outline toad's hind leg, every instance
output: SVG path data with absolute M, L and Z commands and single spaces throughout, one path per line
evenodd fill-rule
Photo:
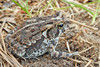
M 52 57 L 60 58 L 64 58 L 69 57 L 75 55 L 79 55 L 79 52 L 69 53 L 56 51 L 55 49 L 58 43 L 54 43 L 57 41 L 51 41 L 50 45 L 49 43 L 50 50 L 49 50 Z

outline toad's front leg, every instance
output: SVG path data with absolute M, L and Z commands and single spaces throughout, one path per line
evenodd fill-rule
M 49 45 L 50 49 L 49 50 L 52 57 L 60 58 L 64 58 L 69 57 L 75 55 L 79 55 L 79 52 L 69 53 L 56 51 L 55 49 L 58 43 L 57 39 L 56 41 L 51 40 L 53 41 L 50 41 Z

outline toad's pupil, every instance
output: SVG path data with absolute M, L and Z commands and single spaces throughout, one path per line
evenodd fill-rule
M 63 24 L 60 24 L 59 27 L 63 27 Z

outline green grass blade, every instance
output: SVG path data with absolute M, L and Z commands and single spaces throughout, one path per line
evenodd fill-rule
M 69 7 L 65 7 L 57 8 L 53 8 L 56 10 L 66 9 L 75 7 L 77 6 L 67 6 Z M 80 6 L 92 4 L 97 2 L 99 1 L 92 1 L 94 2 L 85 3 L 87 4 L 83 4 Z
M 66 9 L 76 7 L 74 6 L 67 6 L 69 7 L 65 7 L 57 8 L 53 8 L 56 10 Z
M 99 8 L 100 0 L 98 0 L 98 5 L 97 3 L 96 11 L 93 16 L 92 20 L 92 24 L 94 24 L 97 16 L 100 9 Z
M 29 13 L 27 13 L 30 17 L 31 19 L 31 15 L 28 9 L 28 0 L 26 0 L 26 6 L 25 4 L 22 0 L 20 1 L 23 3 L 25 10 Z
M 28 10 L 28 1 L 26 0 L 26 10 Z
M 70 2 L 69 2 L 66 0 L 62 0 L 62 1 L 67 3 L 70 4 L 75 5 L 73 6 L 78 7 L 84 10 L 85 10 L 93 15 L 93 12 L 84 7 L 82 6 L 84 5 L 80 5 Z
M 22 3 L 25 9 L 25 3 L 21 0 Z
M 20 4 L 16 1 L 14 0 L 12 0 L 14 3 L 21 7 L 21 9 L 25 11 L 29 16 L 31 19 L 31 16 L 29 12 Z
M 21 6 L 23 5 L 20 5 L 17 1 L 13 0 L 12 1 L 19 6 L 25 11 L 27 10 L 24 10 L 26 9 Z M 26 13 L 27 13 L 28 12 L 26 12 Z
M 26 0 L 26 10 L 28 11 L 29 15 L 30 17 L 31 15 L 31 14 L 28 8 L 28 0 Z
M 39 11 L 34 14 L 37 14 L 46 8 L 49 4 L 50 3 L 54 0 L 52 0 L 47 4 Z
M 95 1 L 91 2 L 83 4 L 81 5 L 87 5 L 92 4 L 97 2 L 99 1 Z
M 53 10 L 54 10 L 54 8 L 50 2 L 48 2 L 48 3 Z

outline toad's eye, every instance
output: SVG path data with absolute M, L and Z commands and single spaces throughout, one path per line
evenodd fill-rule
M 59 23 L 58 25 L 59 29 L 61 27 L 63 27 L 63 23 Z

